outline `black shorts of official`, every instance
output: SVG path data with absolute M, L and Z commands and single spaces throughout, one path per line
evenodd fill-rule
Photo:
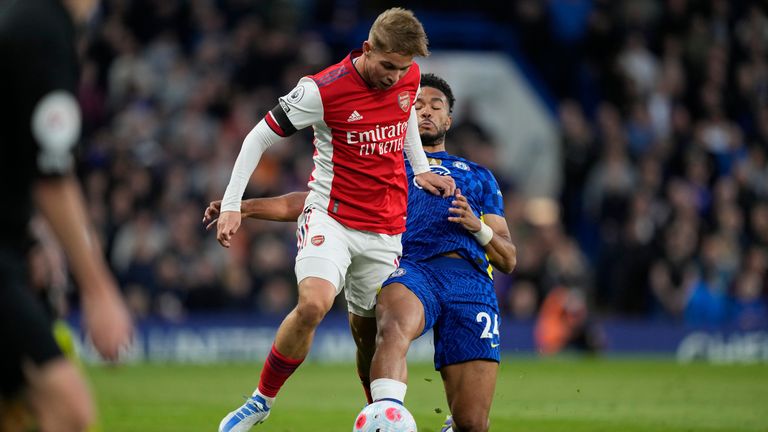
M 0 396 L 8 398 L 15 396 L 27 383 L 21 365 L 30 362 L 35 365 L 42 366 L 55 359 L 62 357 L 62 353 L 53 337 L 51 323 L 42 305 L 28 286 L 26 259 L 23 253 L 0 247 Z

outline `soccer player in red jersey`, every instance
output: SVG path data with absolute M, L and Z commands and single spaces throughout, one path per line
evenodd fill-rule
M 408 186 L 404 162 L 404 152 L 415 172 L 415 181 L 426 190 L 447 197 L 454 193 L 454 179 L 432 173 L 420 141 L 416 116 L 413 106 L 419 89 L 420 71 L 413 57 L 428 55 L 426 35 L 421 24 L 410 10 L 392 8 L 380 14 L 372 26 L 361 50 L 354 51 L 340 62 L 315 75 L 304 77 L 254 128 L 245 139 L 223 199 L 217 226 L 217 240 L 227 248 L 241 223 L 241 201 L 247 182 L 265 149 L 302 128 L 313 126 L 315 140 L 314 168 L 308 183 L 310 191 L 298 222 L 298 251 L 295 267 L 299 290 L 298 303 L 279 326 L 272 349 L 265 362 L 257 390 L 242 406 L 228 414 L 219 425 L 220 432 L 245 431 L 265 420 L 280 388 L 308 354 L 316 327 L 330 309 L 336 296 L 344 287 L 353 335 L 358 346 L 358 370 L 365 385 L 374 348 L 375 332 L 374 304 L 377 288 L 397 266 L 401 253 L 401 233 L 405 230 Z

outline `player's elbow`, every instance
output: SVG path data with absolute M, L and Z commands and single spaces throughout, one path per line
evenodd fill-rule
M 284 196 L 284 209 L 281 221 L 296 221 L 303 211 L 306 198 L 308 194 L 307 192 L 292 192 Z
M 508 261 L 504 261 L 502 264 L 494 266 L 496 269 L 502 272 L 507 274 L 511 274 L 514 271 L 516 263 L 515 262 L 509 263 Z
M 517 261 L 517 250 L 514 244 L 510 243 L 508 247 L 508 251 L 506 259 L 508 269 L 507 273 L 512 273 L 516 267 Z
M 498 263 L 494 263 L 495 267 L 499 270 L 510 275 L 516 267 L 517 261 L 517 251 L 515 246 L 510 243 L 505 249 L 503 253 L 500 256 Z
M 298 218 L 298 213 L 294 218 L 294 209 L 293 209 L 289 207 L 282 209 L 278 214 L 275 221 L 281 222 L 285 222 L 296 221 Z
M 292 221 L 296 221 L 304 209 L 302 205 L 296 205 L 290 202 L 285 208 L 280 217 L 280 221 L 287 222 Z

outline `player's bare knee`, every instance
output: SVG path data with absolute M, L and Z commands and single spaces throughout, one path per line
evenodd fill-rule
M 86 430 L 95 423 L 95 413 L 93 408 L 89 401 L 80 399 L 81 400 L 70 401 L 66 410 L 68 418 L 68 422 L 61 422 L 72 426 L 68 430 L 80 432 Z
M 33 408 L 38 414 L 41 419 L 49 420 L 53 419 L 52 427 L 56 430 L 56 421 L 70 428 L 80 425 L 88 425 L 95 420 L 94 407 L 86 382 L 77 367 L 63 357 L 57 357 L 39 367 L 29 364 L 25 369 L 30 380 L 29 399 Z
M 328 305 L 321 299 L 309 299 L 299 302 L 296 308 L 296 313 L 299 322 L 303 327 L 314 328 L 319 324 L 330 309 L 330 305 Z
M 36 393 L 33 403 L 42 431 L 80 432 L 88 429 L 95 421 L 95 410 L 90 396 L 84 383 L 79 379 L 61 381 L 42 389 L 42 393 Z M 58 384 L 67 384 L 64 387 Z
M 400 347 L 407 350 L 410 340 L 400 322 L 395 319 L 388 319 L 379 322 L 376 339 L 376 346 L 378 350 L 380 347 L 395 348 Z

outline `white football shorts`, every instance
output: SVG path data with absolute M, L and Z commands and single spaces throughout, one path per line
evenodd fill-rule
M 326 210 L 310 203 L 298 219 L 297 238 L 298 250 L 295 267 L 296 276 L 299 283 L 307 277 L 317 277 L 331 282 L 336 288 L 337 296 L 344 287 L 349 312 L 362 317 L 374 317 L 376 295 L 382 283 L 397 267 L 402 253 L 401 234 L 389 235 L 351 229 L 343 225 L 327 214 Z

